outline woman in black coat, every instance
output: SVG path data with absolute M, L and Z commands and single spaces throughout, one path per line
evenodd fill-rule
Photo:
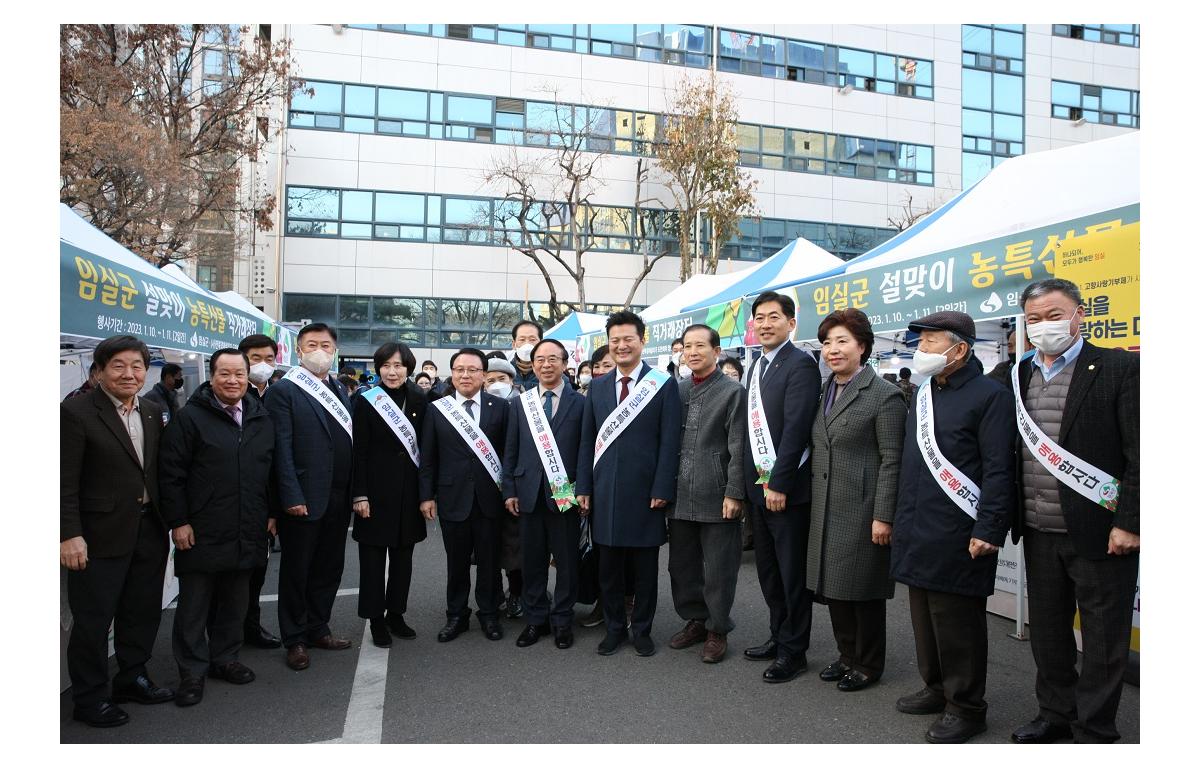
M 403 414 L 418 442 L 428 402 L 424 391 L 407 379 L 416 366 L 415 356 L 405 344 L 392 342 L 381 346 L 374 354 L 374 365 L 381 384 L 353 400 L 354 469 L 352 483 L 354 517 L 353 538 L 358 542 L 360 570 L 359 617 L 369 619 L 373 642 L 382 648 L 391 644 L 390 632 L 404 639 L 415 638 L 415 633 L 404 621 L 412 573 L 412 557 L 415 544 L 427 538 L 426 522 L 419 510 L 417 467 L 404 443 L 376 407 L 376 398 L 387 397 L 398 415 Z M 385 588 L 385 561 L 390 561 Z

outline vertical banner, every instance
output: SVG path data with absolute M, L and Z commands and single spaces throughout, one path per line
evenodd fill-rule
M 1115 220 L 1109 227 L 1095 229 L 1083 235 L 1063 240 L 1056 268 L 1056 276 L 1073 282 L 1080 287 L 1086 314 L 1081 332 L 1082 336 L 1096 346 L 1140 351 L 1140 221 L 1124 224 Z

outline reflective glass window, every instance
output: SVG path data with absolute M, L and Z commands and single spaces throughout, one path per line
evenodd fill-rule
M 446 109 L 448 121 L 491 125 L 493 121 L 493 104 L 491 99 L 459 96 L 448 96 Z
M 420 224 L 424 222 L 424 211 L 425 203 L 423 196 L 414 194 L 390 193 L 379 192 L 375 196 L 375 221 Z
M 337 190 L 315 188 L 289 187 L 287 194 L 287 214 L 289 218 L 296 217 L 318 219 L 337 219 L 339 211 L 339 194 Z
M 1005 75 L 997 73 L 993 75 L 994 97 L 993 107 L 996 111 L 1017 114 L 1023 113 L 1023 78 L 1012 75 Z
M 428 97 L 426 92 L 384 88 L 380 88 L 378 97 L 379 101 L 379 116 L 423 121 L 428 118 Z
M 987 110 L 992 109 L 992 73 L 964 68 L 962 72 L 962 104 L 964 108 L 971 108 Z
M 343 191 L 341 196 L 342 202 L 341 219 L 355 221 L 372 221 L 372 193 L 367 191 Z
M 297 110 L 338 113 L 342 112 L 342 85 L 338 83 L 308 81 L 304 90 L 297 94 L 293 99 L 292 108 Z M 311 96 L 305 92 L 310 89 L 314 92 Z
M 345 90 L 345 114 L 360 116 L 375 116 L 375 88 L 353 85 L 346 85 Z

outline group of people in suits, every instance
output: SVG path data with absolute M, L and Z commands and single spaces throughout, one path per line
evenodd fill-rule
M 503 398 L 483 389 L 490 362 L 482 350 L 461 349 L 451 358 L 449 387 L 434 399 L 410 380 L 417 362 L 405 344 L 385 343 L 374 356 L 379 385 L 348 399 L 328 373 L 337 349 L 334 329 L 315 323 L 300 331 L 301 365 L 259 398 L 245 387 L 250 361 L 235 349 L 213 355 L 212 376 L 162 432 L 162 415 L 138 397 L 149 355 L 131 336 L 106 340 L 97 348 L 98 388 L 63 405 L 62 559 L 75 620 L 69 652 L 77 718 L 95 725 L 117 725 L 128 718 L 116 703 L 200 699 L 205 674 L 236 683 L 254 679 L 236 657 L 251 570 L 266 561 L 264 531 L 277 529 L 281 542 L 279 621 L 289 667 L 307 668 L 309 648 L 349 648 L 328 626 L 351 518 L 360 555 L 359 611 L 378 646 L 417 634 L 404 622 L 415 545 L 436 518 L 446 552 L 446 622 L 436 640 L 449 643 L 470 628 L 471 564 L 479 626 L 488 640 L 501 640 L 500 521 L 518 522 L 525 626 L 515 644 L 525 648 L 550 635 L 561 650 L 573 646 L 574 605 L 593 590 L 606 629 L 596 652 L 611 656 L 628 642 L 639 656 L 653 655 L 660 547 L 668 542 L 672 602 L 684 625 L 668 642 L 673 650 L 702 645 L 701 661 L 716 664 L 727 654 L 744 519 L 753 521 L 757 576 L 769 616 L 770 636 L 742 654 L 769 663 L 761 675 L 766 683 L 786 683 L 806 671 L 814 602 L 827 606 L 839 655 L 818 676 L 848 693 L 871 687 L 885 671 L 886 607 L 897 581 L 907 585 L 922 690 L 896 701 L 900 712 L 940 715 L 925 733 L 931 743 L 962 743 L 986 729 L 987 597 L 993 589 L 999 549 L 1009 532 L 1025 539 L 1039 715 L 1012 733 L 1016 742 L 1114 741 L 1138 558 L 1138 357 L 1089 345 L 1081 336 L 1082 300 L 1073 283 L 1052 279 L 1029 285 L 1021 299 L 1035 350 L 1021 359 L 1008 386 L 982 375 L 971 318 L 941 311 L 910 324 L 920 336 L 913 367 L 927 378 L 910 403 L 869 365 L 874 334 L 861 310 L 835 310 L 816 330 L 830 375 L 823 383 L 814 357 L 791 344 L 797 314 L 791 298 L 771 291 L 756 297 L 750 314 L 763 351 L 738 383 L 721 370 L 720 336 L 704 324 L 685 329 L 680 358 L 692 375 L 678 380 L 641 360 L 646 327 L 634 312 L 615 312 L 607 321 L 608 342 L 584 396 L 565 379 L 569 356 L 560 341 L 538 338 L 521 347 L 521 383 Z M 182 680 L 178 692 L 155 685 L 144 673 L 157 624 L 168 529 L 176 544 L 181 593 L 173 645 Z M 118 673 L 108 696 L 104 637 L 115 615 Z M 1078 673 L 1071 623 L 1078 603 L 1085 648 Z

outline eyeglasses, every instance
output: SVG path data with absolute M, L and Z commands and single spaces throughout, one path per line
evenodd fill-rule
M 563 362 L 562 357 L 560 356 L 547 357 L 543 356 L 535 357 L 532 362 L 538 365 L 553 362 Z
M 468 368 L 455 367 L 451 369 L 454 374 L 465 375 L 473 375 L 483 373 L 483 369 L 478 367 Z

